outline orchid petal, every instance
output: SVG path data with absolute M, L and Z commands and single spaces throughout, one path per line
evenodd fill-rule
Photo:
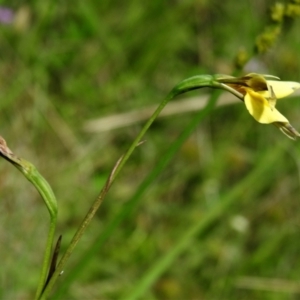
M 268 85 L 271 86 L 272 86 L 276 98 L 282 98 L 287 96 L 291 94 L 296 90 L 300 88 L 300 83 L 296 82 L 292 82 L 278 81 L 267 80 Z M 268 98 L 270 95 L 269 96 L 269 91 L 259 91 L 258 93 L 264 97 Z
M 246 94 L 244 100 L 246 107 L 249 112 L 259 123 L 268 124 L 276 122 L 281 122 L 286 123 L 290 122 L 275 108 L 272 108 L 269 103 L 261 94 L 262 93 L 255 92 L 251 89 L 246 89 Z

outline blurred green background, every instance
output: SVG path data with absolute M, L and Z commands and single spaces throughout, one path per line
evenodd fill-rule
M 137 148 L 112 188 L 92 223 L 73 254 L 55 288 L 53 299 L 135 299 L 132 293 L 138 288 L 143 290 L 141 278 L 154 275 L 150 289 L 144 289 L 141 299 L 300 299 L 300 204 L 299 200 L 300 152 L 299 141 L 290 141 L 274 127 L 259 124 L 248 114 L 243 103 L 217 108 L 203 120 L 166 167 L 134 202 L 130 202 L 138 188 L 197 112 L 183 113 L 157 120 L 146 135 L 144 144 Z M 63 234 L 62 251 L 66 248 L 82 219 L 101 189 L 112 167 L 138 134 L 144 122 L 138 122 L 112 130 L 87 131 L 85 125 L 87 121 L 149 107 L 160 102 L 175 84 L 187 77 L 199 74 L 234 73 L 234 59 L 245 52 L 252 56 L 256 38 L 270 22 L 270 6 L 274 1 L 199 0 L 165 1 L 98 1 L 94 0 L 68 1 L 1 1 L 2 8 L 10 8 L 14 15 L 12 21 L 0 23 L 0 84 L 1 134 L 15 153 L 34 163 L 55 190 L 59 203 L 59 218 L 57 234 Z M 3 160 L 0 164 L 1 190 L 0 221 L 0 299 L 32 299 L 39 275 L 48 225 L 48 214 L 38 194 L 16 169 Z M 285 80 L 300 81 L 300 50 L 299 19 L 287 19 L 276 45 L 265 54 L 253 57 L 239 75 L 252 71 L 275 75 Z M 300 130 L 300 97 L 278 103 L 278 107 L 296 129 Z M 210 90 L 187 94 L 181 98 L 205 96 Z M 112 222 L 116 222 L 115 230 L 107 231 Z M 164 258 L 171 260 L 164 265 Z

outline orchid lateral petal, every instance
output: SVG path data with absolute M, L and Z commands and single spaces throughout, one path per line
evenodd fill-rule
M 287 96 L 291 94 L 296 90 L 300 88 L 300 83 L 296 82 L 292 82 L 278 81 L 267 80 L 268 85 L 272 88 L 277 99 L 286 97 Z M 259 94 L 260 94 L 264 97 L 269 97 L 269 91 L 260 91 Z
M 255 118 L 256 121 L 263 124 L 268 124 L 276 122 L 290 123 L 276 108 L 271 109 L 269 102 L 259 93 L 255 92 L 250 89 L 247 89 L 247 93 L 244 99 L 245 104 L 247 109 L 251 115 Z

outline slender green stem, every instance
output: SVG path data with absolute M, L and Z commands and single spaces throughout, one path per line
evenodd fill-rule
M 125 154 L 117 168 L 114 173 L 112 179 L 112 181 L 114 181 L 134 150 L 137 146 L 151 125 L 166 105 L 174 96 L 171 92 L 161 103 L 153 114 L 144 126 L 138 135 Z
M 67 261 L 87 227 L 90 223 L 93 217 L 100 206 L 102 202 L 110 187 L 123 167 L 130 156 L 148 129 L 164 107 L 173 97 L 172 95 L 168 95 L 168 96 L 159 106 L 145 125 L 139 134 L 129 148 L 125 154 L 117 163 L 113 170 L 100 194 L 92 206 L 79 227 L 74 236 L 66 251 L 57 266 L 56 270 L 53 274 L 43 293 L 43 297 L 47 297 L 59 275 L 62 271 Z
M 178 95 L 194 89 L 205 87 L 224 88 L 219 83 L 215 82 L 215 78 L 210 75 L 198 75 L 184 80 L 174 87 L 164 100 L 163 100 L 144 126 L 127 151 L 119 160 L 116 164 L 107 180 L 105 185 L 97 199 L 95 201 L 76 232 L 63 256 L 58 264 L 56 269 L 42 294 L 45 298 L 48 296 L 55 282 L 62 271 L 67 261 L 87 227 L 90 223 L 96 212 L 100 206 L 108 191 L 121 170 L 151 125 L 169 101 Z
M 113 232 L 120 224 L 124 219 L 128 219 L 138 204 L 142 196 L 150 185 L 169 163 L 183 143 L 186 140 L 199 124 L 199 122 L 207 116 L 211 112 L 215 105 L 220 94 L 220 91 L 214 90 L 206 105 L 202 110 L 198 112 L 178 138 L 173 143 L 155 165 L 153 169 L 146 177 L 137 189 L 132 197 L 127 202 L 114 219 L 113 219 L 107 224 L 104 232 L 96 238 L 89 248 L 82 256 L 77 266 L 70 272 L 68 272 L 68 277 L 63 280 L 62 287 L 59 287 L 54 296 L 54 299 L 61 299 L 64 293 L 72 281 L 77 277 L 79 272 L 83 272 L 83 269 L 88 265 L 87 260 L 96 254 L 107 239 L 112 236 Z

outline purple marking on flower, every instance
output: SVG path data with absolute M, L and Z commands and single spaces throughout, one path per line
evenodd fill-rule
M 12 9 L 5 7 L 1 7 L 0 5 L 0 23 L 4 24 L 8 24 L 12 23 L 14 17 L 14 13 Z

